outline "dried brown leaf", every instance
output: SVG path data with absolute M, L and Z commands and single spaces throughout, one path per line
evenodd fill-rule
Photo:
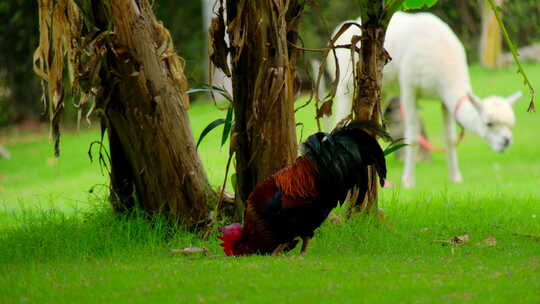
M 342 220 L 341 217 L 335 214 L 330 214 L 328 217 L 328 218 L 331 223 L 336 225 L 341 224 Z
M 465 234 L 466 235 L 456 236 L 448 240 L 436 240 L 436 242 L 438 242 L 450 244 L 455 245 L 462 245 L 469 242 L 470 240 L 470 239 L 469 235 Z
M 223 7 L 220 7 L 218 11 L 217 17 L 213 18 L 211 25 L 209 29 L 210 60 L 214 65 L 222 70 L 226 76 L 231 77 L 231 73 L 229 67 L 227 59 L 229 50 L 227 44 L 225 40 L 225 25 L 223 13 Z
M 380 220 L 385 220 L 385 214 L 383 209 L 379 208 L 377 208 L 377 215 Z
M 491 247 L 496 246 L 497 242 L 496 238 L 493 235 L 489 235 L 486 239 L 482 241 L 482 244 L 486 246 L 490 246 Z
M 203 248 L 191 247 L 186 247 L 188 248 L 178 249 L 169 249 L 169 253 L 172 254 L 176 255 L 177 254 L 189 256 L 188 255 L 202 254 L 200 255 L 208 255 L 208 249 L 204 247 Z
M 453 244 L 464 244 L 470 241 L 470 239 L 469 235 L 465 234 L 466 235 L 458 236 L 457 236 L 451 239 L 450 242 Z
M 316 119 L 322 118 L 324 115 L 329 116 L 333 115 L 332 114 L 332 110 L 333 100 L 330 99 L 330 100 L 325 101 L 317 110 Z

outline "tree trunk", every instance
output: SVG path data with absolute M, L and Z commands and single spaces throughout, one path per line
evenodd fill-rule
M 361 55 L 356 67 L 355 78 L 355 91 L 353 103 L 353 118 L 361 120 L 368 120 L 380 125 L 381 117 L 381 100 L 382 74 L 383 68 L 388 60 L 388 56 L 383 47 L 386 29 L 387 25 L 382 22 L 383 19 L 384 7 L 382 0 L 376 1 L 363 1 L 362 29 L 361 46 Z M 364 200 L 360 205 L 356 204 L 349 205 L 351 214 L 357 210 L 362 210 L 368 213 L 377 208 L 378 179 L 375 168 L 369 167 L 369 189 Z
M 209 211 L 208 202 L 213 194 L 196 151 L 189 121 L 184 104 L 186 83 L 183 73 L 172 49 L 167 48 L 170 37 L 165 28 L 157 22 L 146 0 L 117 0 L 111 3 L 112 20 L 116 34 L 116 56 L 110 53 L 111 68 L 119 74 L 117 86 L 109 88 L 111 98 L 105 110 L 111 148 L 111 157 L 112 165 L 111 178 L 112 192 L 117 194 L 114 205 L 129 208 L 133 205 L 132 187 L 134 187 L 138 202 L 145 210 L 167 214 L 189 226 L 200 224 L 208 220 Z
M 295 130 L 294 108 L 295 94 L 295 63 L 298 50 L 289 47 L 288 42 L 295 43 L 297 38 L 297 27 L 303 4 L 296 0 L 227 0 L 227 28 L 230 39 L 230 45 L 233 85 L 235 124 L 231 145 L 236 154 L 236 172 L 237 176 L 236 191 L 236 198 L 245 202 L 253 188 L 261 181 L 285 166 L 290 164 L 297 158 L 297 144 Z
M 488 68 L 495 68 L 500 67 L 501 63 L 502 45 L 502 35 L 494 13 L 491 8 L 487 0 L 485 0 L 482 7 L 482 27 L 479 50 L 479 56 L 482 66 Z M 503 4 L 503 0 L 494 0 L 494 4 L 497 6 L 501 6 Z
M 77 1 L 78 7 L 71 0 L 40 0 L 40 30 L 42 34 L 40 44 L 35 56 L 37 60 L 36 72 L 49 82 L 49 100 L 54 101 L 52 111 L 55 118 L 63 107 L 62 80 L 65 52 L 69 58 L 70 70 L 75 76 L 73 85 L 84 95 L 96 95 L 95 107 L 102 118 L 102 129 L 108 132 L 110 151 L 111 202 L 115 211 L 128 211 L 138 204 L 147 212 L 163 214 L 190 227 L 195 227 L 207 221 L 210 209 L 208 203 L 216 197 L 209 184 L 196 151 L 186 110 L 187 104 L 187 82 L 167 30 L 155 18 L 147 0 Z M 53 119 L 53 129 L 58 128 L 58 121 Z M 115 33 L 107 31 L 111 23 Z M 80 9 L 84 11 L 84 22 L 82 22 Z

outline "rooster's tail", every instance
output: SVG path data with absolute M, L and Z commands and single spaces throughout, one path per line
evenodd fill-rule
M 386 177 L 387 171 L 384 153 L 381 147 L 373 135 L 389 138 L 387 133 L 373 123 L 361 121 L 354 121 L 344 126 L 338 127 L 329 134 L 320 132 L 310 136 L 303 144 L 303 154 L 307 156 L 316 164 L 318 175 L 318 183 L 322 189 L 327 189 L 332 196 L 336 195 L 339 201 L 343 202 L 347 193 L 354 185 L 360 189 L 360 198 L 364 197 L 368 187 L 368 166 L 373 166 L 378 174 L 382 186 Z

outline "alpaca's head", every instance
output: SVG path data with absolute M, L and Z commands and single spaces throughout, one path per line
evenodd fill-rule
M 512 107 L 521 96 L 521 92 L 519 91 L 508 97 L 492 96 L 485 98 L 481 101 L 474 97 L 471 100 L 473 104 L 480 114 L 482 122 L 481 135 L 495 151 L 502 152 L 512 144 L 512 133 L 511 129 L 515 123 L 515 116 Z

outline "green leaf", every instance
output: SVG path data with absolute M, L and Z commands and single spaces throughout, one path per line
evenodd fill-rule
M 230 107 L 227 112 L 226 118 L 226 122 L 224 126 L 221 145 L 222 146 L 224 145 L 226 141 L 229 136 L 231 130 L 233 118 L 233 109 L 234 108 Z
M 227 120 L 223 119 L 218 119 L 208 124 L 210 125 L 206 126 L 204 130 L 202 131 L 196 146 L 197 149 L 203 138 L 211 131 L 218 126 L 227 122 Z
M 398 145 L 394 145 L 387 148 L 383 151 L 384 155 L 386 156 L 408 145 L 406 144 L 396 144 Z
M 394 13 L 399 10 L 403 10 L 418 9 L 430 7 L 437 3 L 437 0 L 389 0 L 385 2 L 385 10 L 383 20 L 383 24 L 387 26 L 391 18 Z
M 233 189 L 236 189 L 237 178 L 237 174 L 235 173 L 234 172 L 231 176 L 230 180 L 231 182 L 231 186 L 232 184 Z
M 501 30 L 502 30 L 503 36 L 507 44 L 510 49 L 511 53 L 518 68 L 518 73 L 522 75 L 525 85 L 529 86 L 530 95 L 531 99 L 530 100 L 529 106 L 527 110 L 529 112 L 536 112 L 535 101 L 535 91 L 524 70 L 519 59 L 517 47 L 513 43 L 500 16 L 500 7 L 496 6 L 492 0 L 488 0 L 488 3 L 493 11 L 498 24 Z
M 196 88 L 191 88 L 193 89 L 189 89 L 185 92 L 188 94 L 190 94 L 200 92 L 209 92 L 212 90 L 208 89 Z
M 207 85 L 203 85 L 203 88 L 194 88 L 187 90 L 187 93 L 190 94 L 200 92 L 216 92 L 223 96 L 225 99 L 232 103 L 233 99 L 231 95 L 225 90 L 221 88 L 214 86 Z
M 419 9 L 433 6 L 437 1 L 438 0 L 405 0 L 403 3 L 403 8 L 406 9 Z
M 399 138 L 397 139 L 392 141 L 388 147 L 383 151 L 384 155 L 386 156 L 406 146 L 407 144 L 404 143 L 404 138 Z

